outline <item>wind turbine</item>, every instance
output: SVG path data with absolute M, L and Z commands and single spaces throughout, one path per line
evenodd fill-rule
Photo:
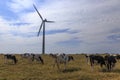
M 43 27 L 43 35 L 42 48 L 42 54 L 45 54 L 45 25 L 46 21 L 48 23 L 53 23 L 55 21 L 49 21 L 45 18 L 44 20 L 43 18 L 39 12 L 34 4 L 33 5 L 34 9 L 35 9 L 42 21 L 42 22 L 39 29 L 37 36 L 39 36 L 41 30 Z

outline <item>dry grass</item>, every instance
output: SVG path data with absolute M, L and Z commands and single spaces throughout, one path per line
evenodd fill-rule
M 67 69 L 66 71 L 63 71 L 63 69 L 60 73 L 57 68 L 58 67 L 54 67 L 53 69 L 53 60 L 50 56 L 46 55 L 42 55 L 43 58 L 45 62 L 45 64 L 43 65 L 37 62 L 31 62 L 31 63 L 26 59 L 22 59 L 18 54 L 17 56 L 18 60 L 19 60 L 17 64 L 16 65 L 12 65 L 10 60 L 8 64 L 4 64 L 4 62 L 3 55 L 0 55 L 0 80 L 120 80 L 120 63 L 119 61 L 113 71 L 109 72 L 106 71 L 105 68 L 101 69 L 100 67 L 96 65 L 94 68 L 96 68 L 92 72 L 90 67 L 86 62 L 86 60 L 84 56 L 82 55 L 74 54 L 73 56 L 75 59 L 75 61 L 72 61 L 68 64 Z M 62 64 L 61 66 L 61 70 L 62 69 L 64 68 Z

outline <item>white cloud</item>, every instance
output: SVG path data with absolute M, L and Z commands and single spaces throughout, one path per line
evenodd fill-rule
M 116 33 L 116 29 L 119 29 L 120 19 L 119 14 L 120 14 L 119 7 L 119 1 L 117 0 L 111 0 L 107 1 L 103 0 L 99 1 L 100 0 L 90 0 L 92 1 L 86 0 L 75 0 L 77 1 L 69 0 L 45 0 L 43 6 L 41 1 L 33 0 L 13 0 L 10 2 L 8 2 L 9 8 L 10 6 L 11 11 L 18 12 L 19 17 L 17 20 L 11 21 L 5 20 L 4 18 L 0 17 L 0 23 L 1 21 L 0 29 L 0 33 L 2 33 L 0 36 L 0 40 L 4 42 L 0 44 L 4 46 L 0 49 L 3 52 L 41 52 L 41 50 L 42 36 L 36 37 L 35 36 L 29 37 L 25 37 L 22 35 L 29 35 L 31 33 L 36 34 L 39 28 L 40 23 L 41 25 L 41 20 L 31 4 L 35 3 L 39 11 L 43 17 L 44 18 L 55 21 L 55 23 L 47 23 L 46 26 L 46 31 L 59 30 L 69 29 L 68 30 L 67 32 L 46 35 L 46 52 L 66 52 L 70 53 L 91 52 L 102 52 L 111 51 L 118 52 L 119 43 L 119 37 L 117 38 L 118 42 L 117 42 L 110 44 L 111 40 L 109 40 L 108 36 L 115 35 L 120 35 L 119 30 Z M 67 41 L 74 39 L 75 38 L 80 41 L 77 46 L 67 45 L 60 45 L 56 43 Z M 12 23 L 14 22 L 24 22 L 29 23 L 31 24 L 21 25 L 11 25 L 7 23 Z M 30 10 L 29 9 L 33 11 L 35 12 L 22 12 L 28 10 Z M 19 35 L 14 35 L 13 31 L 19 33 Z M 40 5 L 35 2 L 41 2 Z M 112 51 L 109 49 L 113 48 Z M 19 48 L 16 47 L 19 46 Z
M 10 7 L 13 12 L 20 12 L 24 10 L 25 9 L 29 9 L 32 5 L 34 3 L 33 0 L 13 0 L 11 1 L 10 1 L 7 3 L 9 7 Z

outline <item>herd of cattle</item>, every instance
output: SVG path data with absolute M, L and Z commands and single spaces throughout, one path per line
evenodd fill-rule
M 68 55 L 63 53 L 64 54 L 49 54 L 54 60 L 53 68 L 55 65 L 56 65 L 60 71 L 59 64 L 63 63 L 65 67 L 66 70 L 66 65 L 69 61 L 74 60 L 73 56 Z M 21 58 L 26 58 L 30 60 L 31 61 L 37 61 L 43 64 L 44 64 L 44 60 L 43 59 L 40 55 L 41 54 L 37 54 L 23 53 L 25 54 L 21 54 Z M 15 55 L 11 54 L 6 54 L 4 55 L 5 63 L 7 63 L 7 60 L 12 60 L 15 65 L 18 61 L 18 60 Z
M 44 62 L 42 58 L 39 54 L 34 54 L 24 53 L 26 54 L 21 54 L 22 59 L 23 58 L 27 58 L 32 61 L 36 60 L 37 61 L 42 62 L 40 63 L 44 64 Z M 18 60 L 14 54 L 6 54 L 4 55 L 5 63 L 7 63 L 7 60 L 12 60 L 15 65 L 18 61 Z
M 119 54 L 113 55 L 108 54 L 103 56 L 104 55 L 94 54 L 84 54 L 84 55 L 86 59 L 88 64 L 90 64 L 90 65 L 92 68 L 93 70 L 94 64 L 98 64 L 102 67 L 105 66 L 108 71 L 111 71 L 117 62 L 117 60 L 119 60 L 120 59 L 120 55 Z M 59 66 L 62 62 L 63 63 L 65 67 L 64 67 L 66 70 L 66 65 L 69 61 L 74 60 L 73 56 L 68 55 L 63 53 L 64 54 L 49 54 L 54 60 L 54 65 L 52 66 L 56 66 L 55 65 L 59 68 L 57 69 L 60 69 Z M 43 64 L 44 64 L 44 61 L 42 57 L 38 54 L 34 54 L 24 53 L 25 54 L 21 54 L 22 59 L 23 58 L 27 58 L 32 61 L 36 60 L 37 61 Z M 15 55 L 9 54 L 4 54 L 5 64 L 7 60 L 12 60 L 14 63 L 15 65 L 18 61 L 18 60 Z
M 104 65 L 107 69 L 109 71 L 110 71 L 114 68 L 112 67 L 115 67 L 115 65 L 120 58 L 120 55 L 118 54 L 111 55 L 109 54 L 104 55 L 104 56 L 96 54 L 93 55 L 94 54 L 89 55 L 85 55 L 85 56 L 87 60 L 88 65 L 90 61 L 90 64 L 93 70 L 94 63 L 95 65 L 96 63 L 100 65 L 102 68 L 103 66 Z

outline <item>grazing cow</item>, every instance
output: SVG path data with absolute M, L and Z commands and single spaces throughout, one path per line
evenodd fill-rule
M 15 64 L 16 64 L 18 60 L 16 59 L 15 55 L 7 54 L 4 55 L 5 62 L 5 64 L 7 59 L 8 61 L 8 59 L 13 61 L 14 63 Z
M 63 63 L 65 67 L 64 68 L 66 71 L 66 64 L 70 61 L 75 59 L 71 56 L 69 56 L 63 53 L 64 54 L 50 54 L 50 56 L 52 56 L 55 60 L 55 64 L 54 62 L 53 68 L 56 64 L 59 70 L 60 70 L 59 64 L 62 64 Z
M 106 68 L 107 66 L 108 71 L 111 71 L 115 65 L 116 61 L 117 62 L 115 58 L 116 57 L 111 55 L 107 55 L 103 58 L 105 58 Z
M 85 57 L 88 59 L 89 57 L 90 64 L 92 68 L 92 71 L 94 66 L 95 63 L 100 64 L 101 68 L 104 64 L 105 65 L 104 57 L 103 57 L 99 55 L 90 55 Z
M 24 58 L 28 58 L 32 55 L 29 53 L 25 53 L 20 55 L 22 56 L 20 57 Z
M 39 61 L 43 64 L 44 64 L 44 62 L 41 56 L 37 54 L 31 54 L 31 60 L 34 61 L 34 60 Z

